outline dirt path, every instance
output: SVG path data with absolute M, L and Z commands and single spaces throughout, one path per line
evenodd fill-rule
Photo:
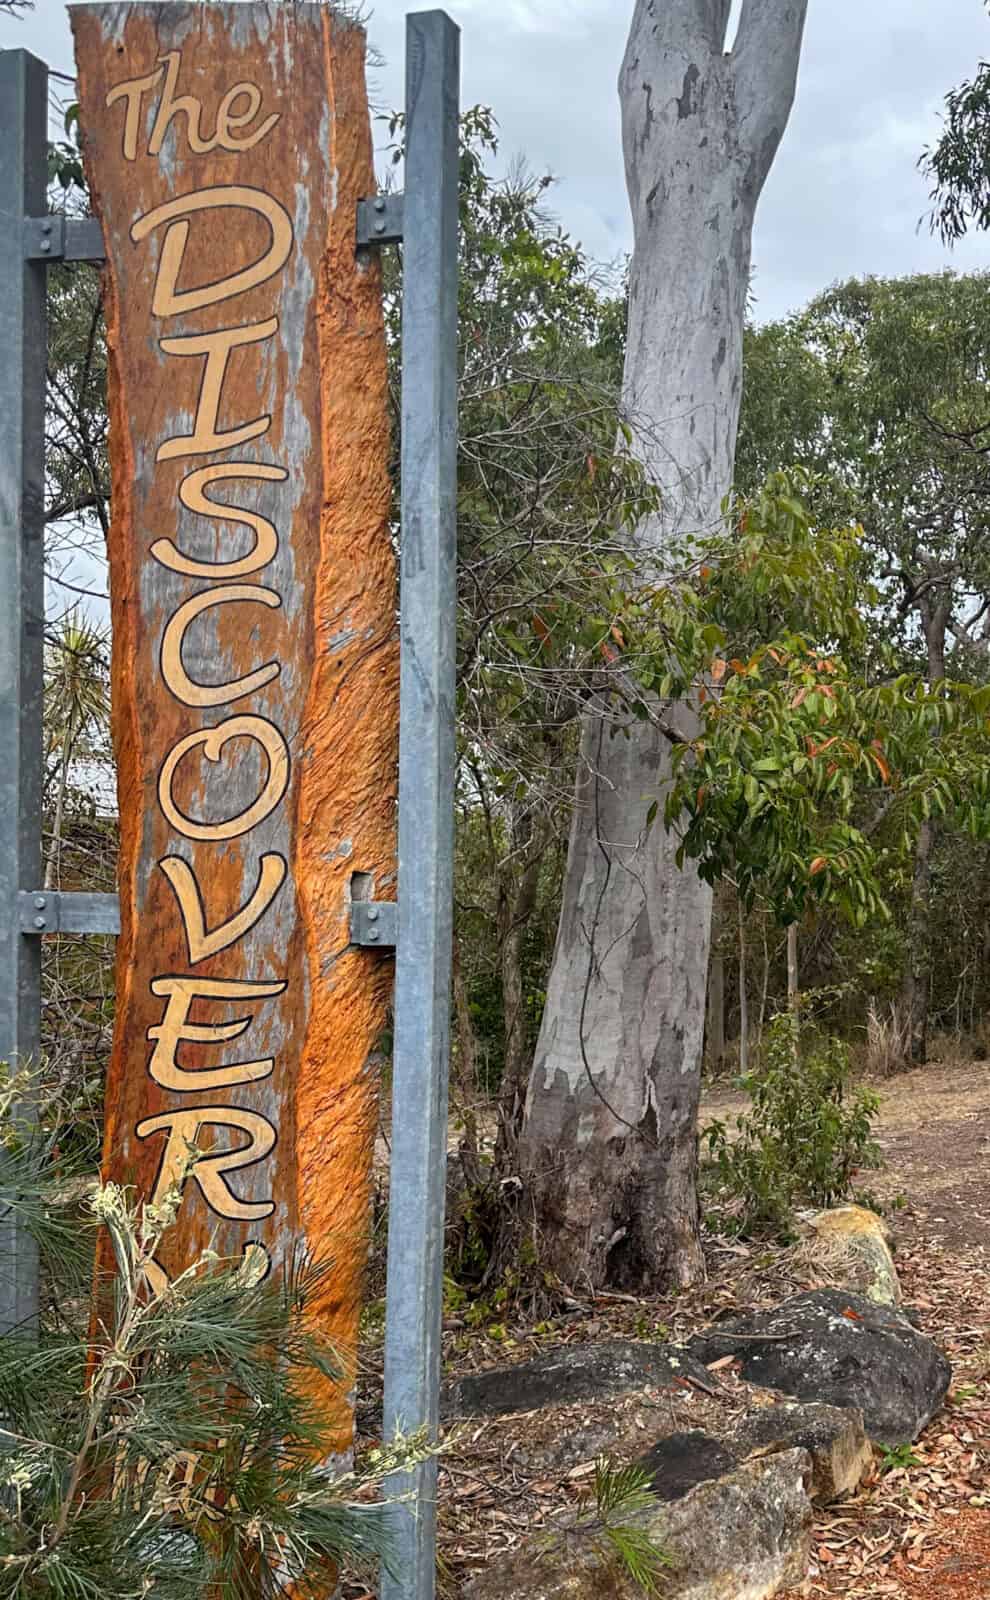
M 937 1064 L 905 1074 L 876 1087 L 882 1101 L 878 1140 L 887 1166 L 881 1173 L 864 1175 L 864 1184 L 888 1206 L 894 1206 L 894 1226 L 905 1241 L 921 1235 L 929 1242 L 960 1248 L 990 1244 L 990 1067 L 990 1063 Z M 746 1097 L 734 1091 L 718 1090 L 705 1098 L 701 1121 L 729 1120 L 746 1109 Z M 908 1202 L 902 1213 L 899 1208 L 901 1200 Z

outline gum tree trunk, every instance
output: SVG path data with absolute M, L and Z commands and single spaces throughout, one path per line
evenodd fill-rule
M 589 717 L 583 735 L 565 892 L 545 1015 L 529 1086 L 520 1156 L 541 1240 L 541 1261 L 570 1282 L 647 1287 L 672 1280 L 687 1285 L 703 1275 L 696 1190 L 696 1127 L 710 935 L 711 893 L 692 870 L 675 866 L 676 839 L 646 828 L 647 809 L 669 779 L 669 748 L 652 725 L 639 723 L 611 738 L 602 721 Z M 807 0 L 745 0 L 734 49 L 724 52 L 731 0 L 638 0 L 620 78 L 625 160 L 635 234 L 623 400 L 636 452 L 664 492 L 664 513 L 642 525 L 635 536 L 644 579 L 661 570 L 670 537 L 715 525 L 731 483 L 741 388 L 742 340 L 755 209 L 792 105 Z
M 799 974 L 799 943 L 797 922 L 787 925 L 786 959 L 787 963 L 787 989 L 788 1007 L 792 1012 L 797 1009 L 800 989 Z
M 709 979 L 707 1047 L 710 1062 L 717 1067 L 721 1065 L 725 1054 L 725 957 L 717 951 L 711 958 Z
M 926 820 L 920 828 L 915 853 L 908 924 L 909 946 L 900 997 L 901 1036 L 906 1044 L 906 1065 L 925 1065 L 927 1060 L 930 959 L 928 920 L 931 868 L 935 839 L 934 824 Z M 951 607 L 949 595 L 936 593 L 934 598 L 926 596 L 919 606 L 927 653 L 927 674 L 930 685 L 942 682 L 946 675 L 945 642 Z

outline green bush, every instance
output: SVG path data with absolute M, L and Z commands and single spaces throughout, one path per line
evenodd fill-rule
M 849 1051 L 841 1041 L 802 1027 L 797 1014 L 785 1013 L 775 1018 L 767 1030 L 758 1066 L 739 1081 L 752 1100 L 751 1112 L 737 1119 L 734 1134 L 720 1121 L 709 1126 L 705 1137 L 717 1171 L 719 1185 L 729 1202 L 720 1222 L 741 1234 L 789 1234 L 795 1208 L 801 1205 L 826 1206 L 850 1194 L 857 1169 L 879 1166 L 880 1155 L 871 1133 L 880 1106 L 877 1096 L 863 1089 L 851 1090 Z
M 289 1592 L 306 1600 L 334 1591 L 341 1568 L 370 1578 L 380 1560 L 391 1571 L 390 1506 L 378 1493 L 383 1478 L 434 1453 L 422 1436 L 371 1453 L 358 1474 L 326 1470 L 339 1444 L 324 1413 L 327 1386 L 345 1384 L 344 1366 L 312 1324 L 306 1309 L 332 1267 L 296 1258 L 262 1279 L 258 1256 L 230 1263 L 207 1251 L 161 1291 L 149 1284 L 148 1269 L 175 1220 L 181 1195 L 171 1190 L 157 1207 L 139 1207 L 132 1193 L 117 1186 L 83 1184 L 53 1139 L 36 1135 L 10 1114 L 24 1085 L 0 1078 L 0 1221 L 15 1215 L 38 1242 L 45 1265 L 45 1296 L 38 1327 L 0 1337 L 0 1600 L 191 1600 L 207 1594 L 230 1600 L 273 1600 Z M 116 1269 L 99 1287 L 92 1317 L 88 1292 L 96 1234 L 108 1231 Z

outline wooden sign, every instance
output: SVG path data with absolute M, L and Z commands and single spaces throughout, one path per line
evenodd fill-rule
M 319 5 L 194 3 L 86 5 L 72 8 L 88 176 L 107 247 L 106 304 L 111 367 L 113 707 L 121 828 L 117 1019 L 106 1101 L 105 1175 L 153 1200 L 180 1189 L 178 1224 L 150 1275 L 159 1287 L 206 1248 L 276 1266 L 300 1246 L 335 1261 L 317 1315 L 346 1351 L 354 1346 L 366 1244 L 378 1085 L 372 1056 L 386 1018 L 392 963 L 349 942 L 350 893 L 393 899 L 397 681 L 384 344 L 378 265 L 355 254 L 356 201 L 375 190 L 361 29 Z M 340 1409 L 341 1448 L 350 1424 Z

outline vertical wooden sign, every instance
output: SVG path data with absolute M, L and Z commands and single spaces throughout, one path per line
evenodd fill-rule
M 335 1263 L 316 1314 L 345 1351 L 354 1344 L 366 1244 L 377 1087 L 371 1057 L 386 1016 L 392 963 L 348 942 L 352 877 L 393 899 L 397 685 L 384 344 L 378 265 L 355 255 L 356 201 L 375 189 L 361 29 L 323 5 L 190 3 L 85 5 L 73 7 L 82 124 L 93 205 L 104 226 L 111 376 L 113 708 L 122 837 L 116 1031 L 107 1092 L 105 1175 L 155 1199 L 174 1185 L 183 1193 L 178 1224 L 152 1273 L 161 1284 L 208 1247 L 233 1258 L 253 1248 L 276 1266 L 300 1246 Z M 340 1445 L 346 1448 L 350 1421 L 340 1408 Z

